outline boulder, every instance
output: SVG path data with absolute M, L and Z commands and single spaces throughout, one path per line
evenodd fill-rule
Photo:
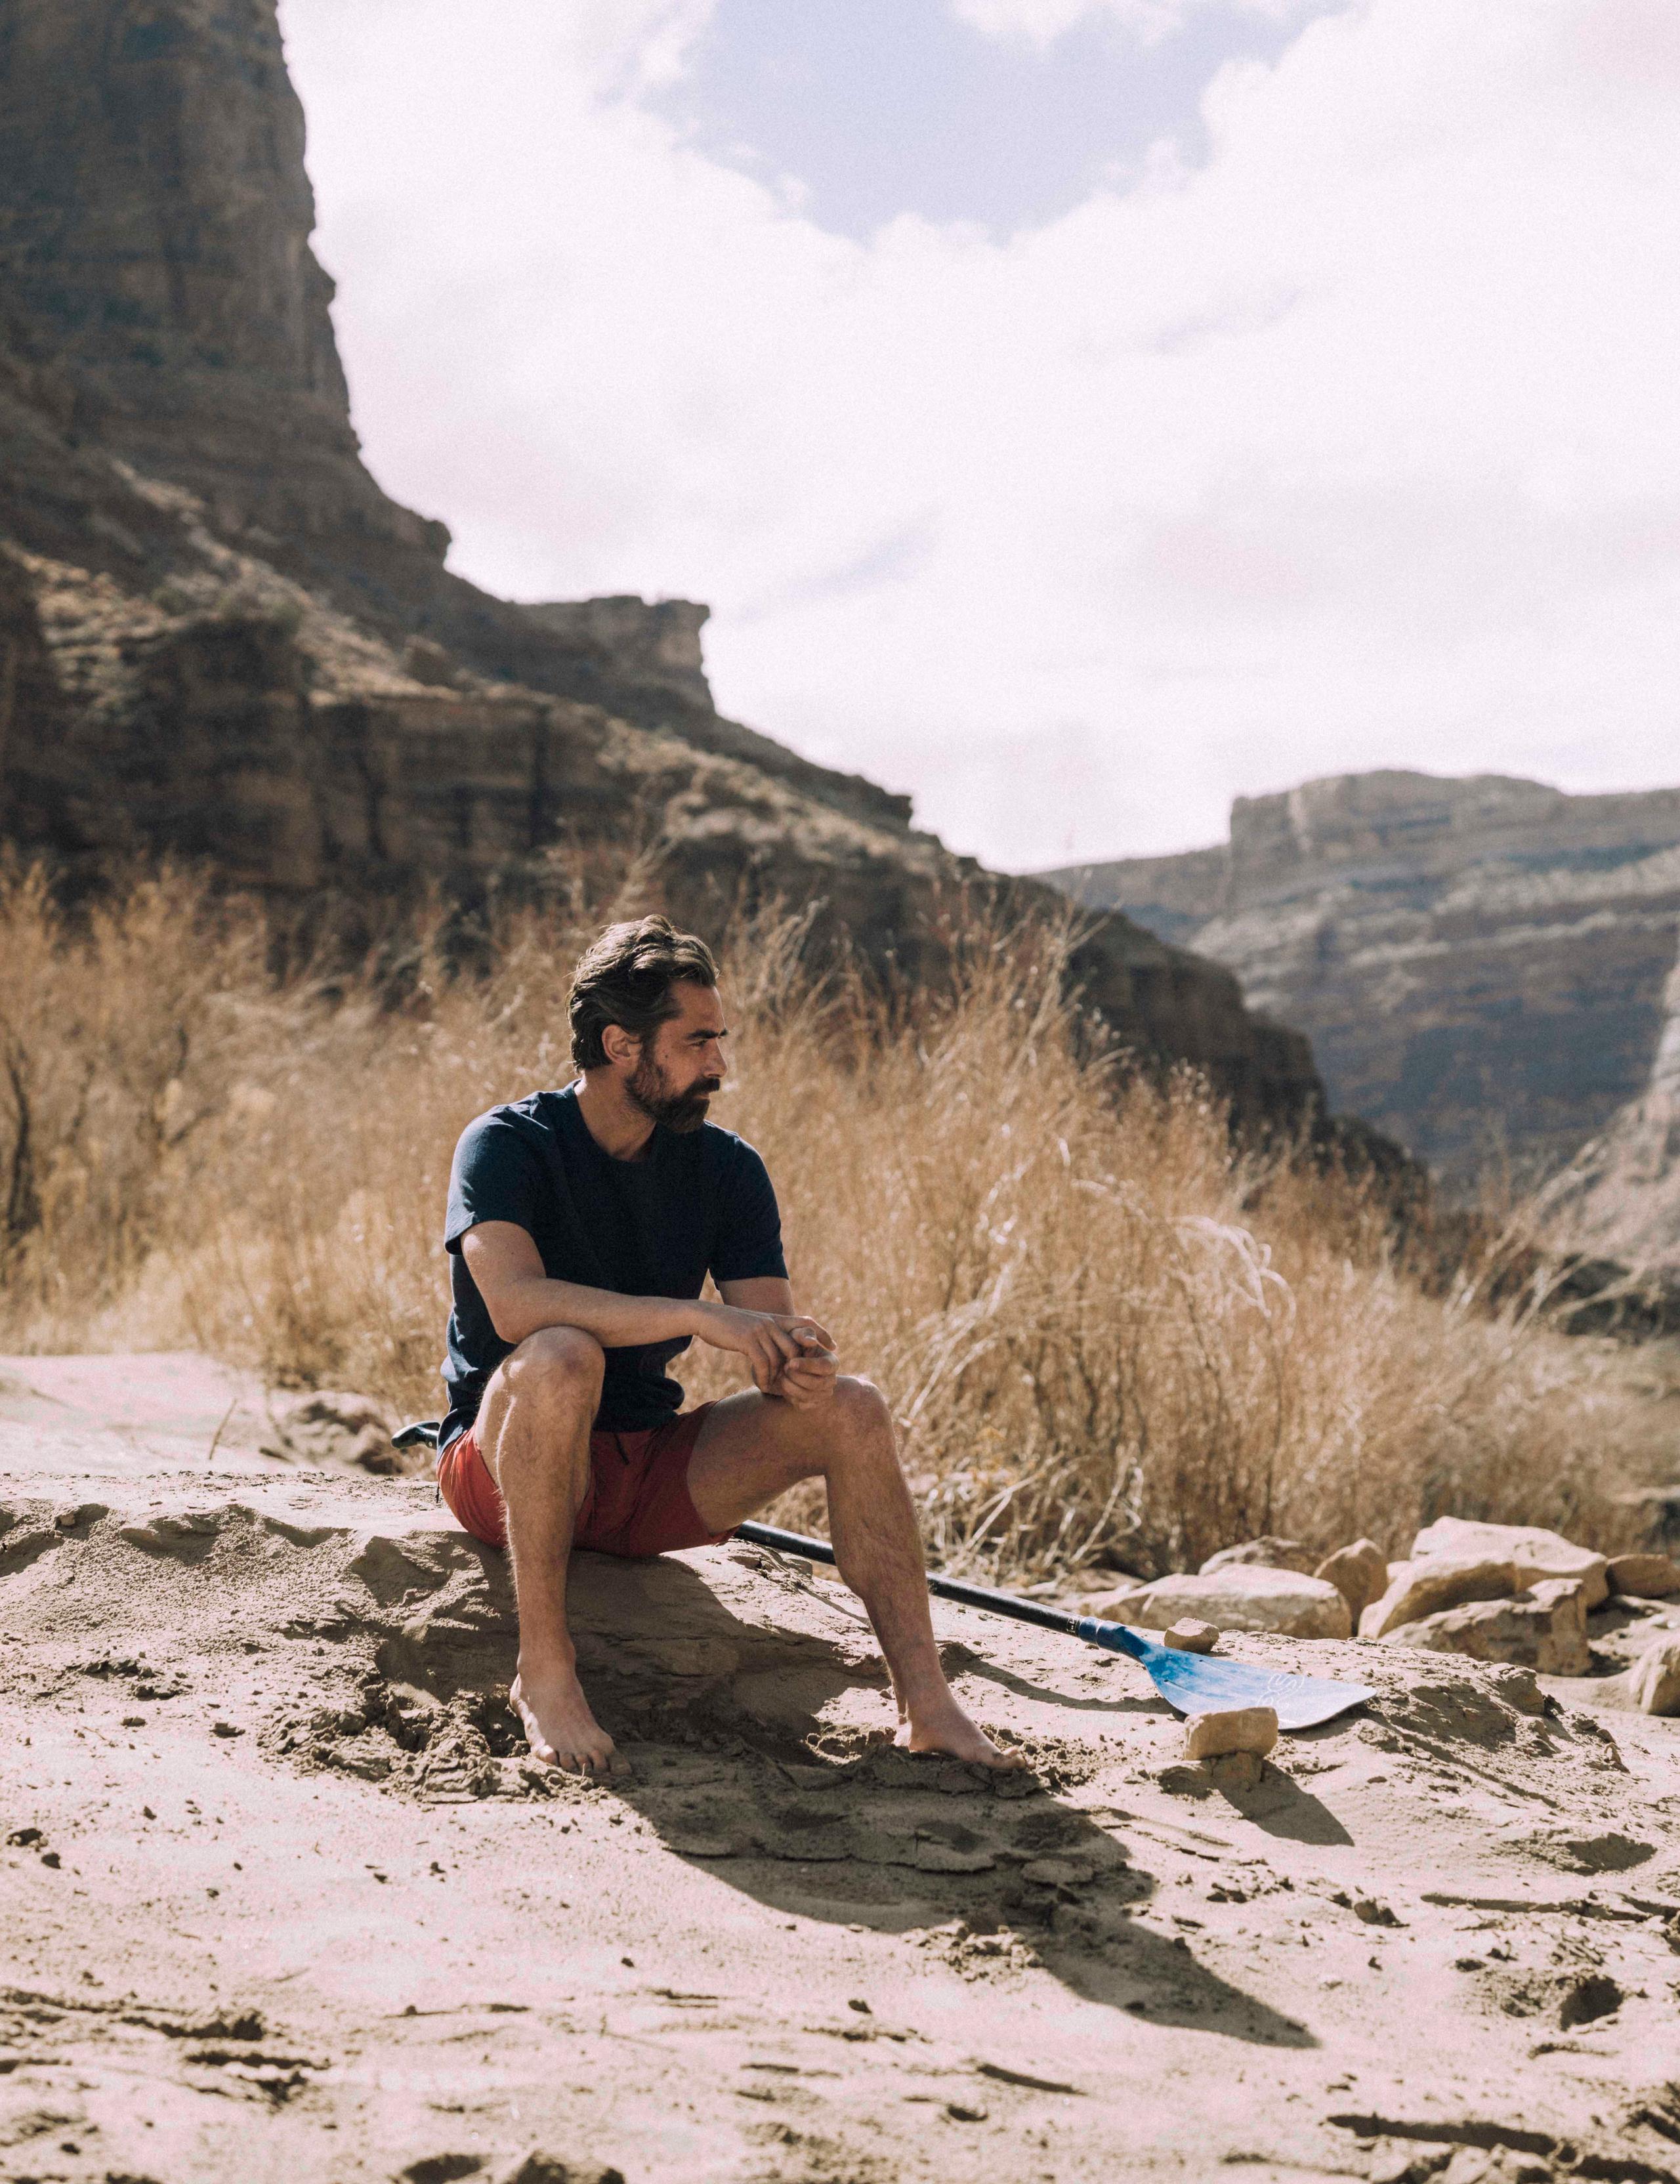
M 1360 1615 L 1358 1631 L 1363 1638 L 1382 1638 L 1396 1629 L 1469 1602 L 1502 1599 L 1522 1590 L 1522 1582 L 1510 1558 L 1471 1554 L 1462 1556 L 1440 1555 L 1388 1566 L 1387 1586 Z
M 1443 1518 L 1418 1533 L 1413 1543 L 1412 1560 L 1447 1556 L 1510 1560 L 1516 1567 L 1519 1586 L 1555 1578 L 1582 1578 L 1588 1583 L 1587 1608 L 1595 1607 L 1608 1596 L 1607 1558 L 1546 1529 Z
M 1184 1750 L 1190 1759 L 1210 1759 L 1237 1752 L 1250 1752 L 1261 1756 L 1270 1752 L 1278 1741 L 1279 1724 L 1275 1708 L 1260 1706 L 1193 1713 L 1186 1718 Z
M 1260 1565 L 1227 1564 L 1214 1571 L 1166 1576 L 1126 1596 L 1121 1618 L 1143 1629 L 1164 1631 L 1184 1617 L 1212 1623 L 1222 1630 L 1270 1632 L 1304 1638 L 1346 1638 L 1352 1631 L 1347 1602 L 1335 1586 L 1308 1574 Z
M 1476 1601 L 1388 1630 L 1383 1635 L 1388 1644 L 1460 1654 L 1482 1662 L 1508 1663 L 1547 1674 L 1578 1677 L 1589 1672 L 1590 1658 L 1585 1628 L 1585 1594 L 1577 1580 L 1544 1580 L 1513 1598 Z
M 1217 1627 L 1210 1623 L 1186 1617 L 1169 1627 L 1164 1633 L 1165 1644 L 1170 1648 L 1207 1654 L 1215 1651 L 1221 1634 Z
M 1074 1603 L 1074 1611 L 1080 1615 L 1105 1621 L 1125 1621 L 1136 1619 L 1123 1611 L 1149 1588 L 1143 1580 L 1131 1580 L 1123 1585 L 1103 1593 L 1083 1596 Z
M 1299 1542 L 1269 1535 L 1221 1550 L 1207 1558 L 1200 1566 L 1201 1574 L 1234 1565 L 1270 1567 L 1311 1574 L 1317 1557 Z
M 1680 1633 L 1667 1632 L 1648 1648 L 1634 1663 L 1629 1676 L 1629 1690 L 1635 1703 L 1642 1711 L 1653 1715 L 1680 1715 Z
M 1356 1628 L 1365 1608 L 1384 1592 L 1388 1584 L 1388 1564 L 1380 1549 L 1368 1539 L 1361 1539 L 1335 1552 L 1317 1566 L 1313 1574 L 1336 1586 L 1348 1601 L 1350 1614 Z
M 1606 1573 L 1611 1592 L 1628 1599 L 1664 1599 L 1680 1593 L 1680 1564 L 1666 1556 L 1655 1553 L 1631 1553 L 1610 1558 Z

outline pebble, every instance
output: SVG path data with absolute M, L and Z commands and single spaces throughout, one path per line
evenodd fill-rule
M 1204 1654 L 1212 1653 L 1216 1648 L 1221 1634 L 1216 1624 L 1186 1617 L 1175 1623 L 1163 1633 L 1163 1641 L 1168 1648 Z

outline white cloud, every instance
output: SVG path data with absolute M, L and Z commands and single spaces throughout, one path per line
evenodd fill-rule
M 1680 143 L 1672 124 L 1680 40 L 1666 0 L 1367 0 L 1303 30 L 1276 65 L 1227 68 L 1205 101 L 1210 158 L 1191 171 L 1165 150 L 1143 182 L 1010 242 L 901 218 L 863 246 L 824 232 L 755 181 L 702 159 L 623 89 L 676 64 L 707 10 L 642 0 L 500 0 L 493 14 L 443 0 L 285 0 L 359 418 L 375 468 L 392 491 L 453 524 L 466 573 L 526 598 L 633 588 L 711 600 L 710 662 L 725 708 L 816 755 L 914 789 L 923 821 L 996 861 L 1022 865 L 1214 838 L 1230 795 L 1373 764 L 1532 772 L 1588 787 L 1680 774 L 1680 426 L 1674 407 Z
M 1313 0 L 947 0 L 953 15 L 993 39 L 1019 39 L 1043 47 L 1087 21 L 1104 17 L 1116 20 L 1147 41 L 1162 38 L 1182 26 L 1192 15 L 1217 4 L 1241 12 L 1286 20 Z

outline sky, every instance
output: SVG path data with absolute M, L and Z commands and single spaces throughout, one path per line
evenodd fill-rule
M 1165 851 L 1223 838 L 1231 799 L 1374 766 L 1524 775 L 1583 791 L 1680 781 L 1680 10 L 1671 0 L 280 0 L 359 431 L 386 489 L 453 528 L 454 569 L 519 599 L 630 593 L 708 601 L 707 662 L 720 709 L 818 760 L 913 794 L 919 823 L 1004 870 Z

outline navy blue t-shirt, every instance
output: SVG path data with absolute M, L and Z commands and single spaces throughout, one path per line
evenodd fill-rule
M 493 1108 L 470 1123 L 459 1140 L 452 1167 L 445 1228 L 453 1295 L 443 1373 L 451 1406 L 439 1442 L 445 1447 L 475 1419 L 487 1380 L 513 1346 L 498 1337 L 459 1246 L 466 1232 L 481 1222 L 510 1222 L 532 1234 L 548 1278 L 631 1295 L 698 1299 L 708 1273 L 717 1282 L 786 1275 L 776 1200 L 765 1164 L 756 1150 L 733 1134 L 709 1123 L 686 1134 L 656 1127 L 643 1160 L 620 1162 L 604 1152 L 589 1132 L 573 1085 Z M 687 1339 L 609 1350 L 597 1425 L 626 1431 L 662 1424 L 680 1409 L 683 1390 L 665 1369 L 689 1344 Z

